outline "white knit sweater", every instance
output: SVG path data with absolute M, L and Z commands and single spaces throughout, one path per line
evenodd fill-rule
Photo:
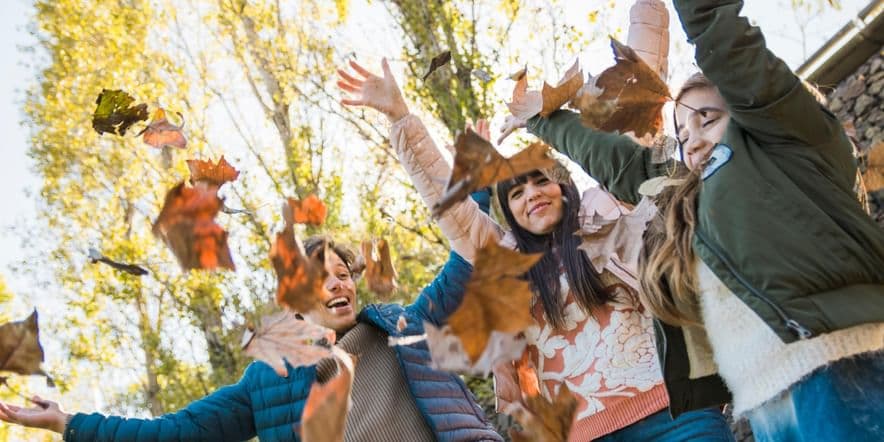
M 773 398 L 818 368 L 846 357 L 884 349 L 884 323 L 864 324 L 788 344 L 784 343 L 764 321 L 725 286 L 706 264 L 698 259 L 697 266 L 702 314 L 718 371 L 733 395 L 734 414 L 738 416 L 761 405 L 766 401 Z

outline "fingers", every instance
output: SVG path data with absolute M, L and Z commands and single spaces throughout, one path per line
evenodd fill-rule
M 12 423 L 19 423 L 16 415 L 16 410 L 11 409 L 13 406 L 0 402 L 0 420 Z
M 358 73 L 363 76 L 363 77 L 368 78 L 373 76 L 373 74 L 364 68 L 355 61 L 351 59 L 350 64 L 350 66 Z
M 360 93 L 362 88 L 352 85 L 349 83 L 342 81 L 339 80 L 337 83 L 338 87 L 343 90 L 352 93 Z
M 388 61 L 386 57 L 382 58 L 382 64 L 381 62 L 383 73 L 385 78 L 392 78 L 393 76 Z
M 360 99 L 341 99 L 341 104 L 349 106 L 361 106 L 366 105 L 364 101 Z
M 513 127 L 504 127 L 501 129 L 502 135 L 498 138 L 497 143 L 498 145 L 502 143 L 508 136 L 514 132 L 517 128 Z
M 341 69 L 338 69 L 337 72 L 339 76 L 346 82 L 355 86 L 360 86 L 365 82 L 350 75 L 345 71 Z

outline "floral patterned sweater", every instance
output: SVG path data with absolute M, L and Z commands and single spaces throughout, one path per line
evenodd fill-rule
M 555 393 L 564 384 L 578 397 L 579 405 L 569 440 L 584 441 L 616 431 L 668 406 L 668 397 L 664 387 L 656 353 L 651 317 L 636 307 L 638 284 L 635 273 L 642 233 L 657 210 L 648 199 L 631 209 L 600 188 L 590 188 L 582 197 L 580 210 L 582 247 L 606 285 L 616 290 L 618 303 L 610 303 L 586 313 L 576 305 L 565 284 L 561 295 L 567 298 L 565 330 L 555 330 L 546 322 L 540 304 L 534 305 L 535 326 L 526 331 L 530 361 L 536 367 L 544 395 Z M 421 121 L 412 114 L 393 124 L 390 140 L 401 162 L 427 205 L 431 208 L 441 197 L 452 166 L 451 151 L 438 149 Z M 513 237 L 497 224 L 470 199 L 466 199 L 445 212 L 437 222 L 455 251 L 472 263 L 478 249 L 491 239 L 515 249 Z M 522 401 L 512 364 L 505 364 L 494 369 L 499 411 Z

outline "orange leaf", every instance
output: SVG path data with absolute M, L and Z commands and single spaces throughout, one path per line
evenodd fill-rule
M 541 258 L 542 254 L 524 254 L 499 246 L 495 241 L 491 241 L 478 251 L 473 273 L 465 288 L 464 298 L 458 309 L 449 317 L 448 324 L 455 335 L 459 337 L 471 362 L 476 362 L 485 350 L 492 331 L 514 334 L 521 332 L 534 323 L 530 310 L 532 295 L 529 282 L 519 278 L 525 273 Z
M 182 149 L 186 148 L 187 141 L 181 130 L 183 126 L 177 126 L 168 121 L 162 108 L 158 108 L 154 113 L 150 122 L 144 131 L 143 136 L 144 143 L 156 148 L 162 148 L 168 146 Z
M 216 165 L 210 161 L 198 160 L 187 160 L 187 164 L 191 174 L 190 181 L 193 185 L 197 182 L 202 181 L 219 186 L 225 183 L 234 181 L 238 178 L 239 172 L 225 160 L 223 154 Z
M 286 361 L 294 368 L 313 365 L 324 359 L 332 356 L 331 346 L 335 344 L 335 331 L 297 318 L 293 311 L 282 311 L 263 317 L 258 327 L 249 327 L 244 334 L 242 347 L 245 354 L 265 362 L 272 367 L 281 376 L 286 377 L 288 373 Z
M 286 223 L 289 224 L 297 223 L 302 224 L 308 224 L 318 226 L 323 224 L 327 215 L 327 209 L 323 202 L 313 193 L 303 200 L 288 198 L 287 202 L 283 209 L 283 215 Z
M 292 224 L 286 224 L 284 230 L 278 234 L 270 252 L 270 257 L 276 273 L 278 281 L 276 300 L 278 304 L 300 313 L 305 313 L 319 306 L 320 294 L 325 290 L 324 283 L 327 273 L 324 263 L 315 256 L 306 256 L 300 241 L 294 236 L 294 229 Z
M 336 355 L 339 374 L 329 380 L 324 384 L 314 383 L 307 398 L 302 415 L 300 434 L 304 442 L 343 442 L 354 374 L 354 358 L 340 350 Z
M 514 442 L 559 442 L 567 440 L 571 429 L 578 404 L 577 400 L 565 384 L 562 384 L 552 403 L 539 394 L 525 396 L 523 400 L 524 406 L 515 405 L 514 410 L 510 412 L 515 418 L 522 428 L 521 432 L 511 428 L 509 434 Z
M 566 72 L 563 77 L 555 87 L 550 86 L 545 81 L 541 92 L 542 100 L 542 109 L 539 113 L 541 117 L 547 117 L 553 112 L 559 109 L 574 98 L 577 93 L 583 86 L 583 73 L 579 66 L 579 59 Z
M 880 189 L 884 188 L 884 142 L 879 142 L 870 148 L 867 158 L 866 169 L 863 175 L 863 181 L 866 187 L 868 193 L 874 192 Z
M 572 105 L 581 112 L 582 120 L 585 125 L 597 129 L 610 132 L 617 131 L 623 133 L 632 131 L 638 139 L 647 134 L 654 135 L 663 127 L 662 109 L 667 100 L 671 100 L 668 88 L 661 78 L 630 48 L 611 37 L 611 42 L 616 64 L 590 80 L 581 93 L 572 101 Z
M 455 145 L 454 165 L 444 195 L 432 209 L 433 216 L 438 216 L 456 203 L 466 198 L 472 192 L 505 180 L 539 169 L 554 167 L 556 161 L 548 155 L 549 147 L 541 142 L 536 142 L 509 158 L 505 158 L 486 140 L 468 128 L 464 133 L 458 134 Z
M 213 220 L 221 207 L 222 201 L 217 195 L 218 186 L 202 183 L 187 188 L 183 181 L 167 192 L 164 205 L 153 225 L 153 234 L 162 239 L 173 252 L 184 270 L 197 269 L 213 269 L 219 267 L 233 270 L 234 266 L 227 243 L 227 233 Z
M 0 325 L 0 365 L 0 371 L 6 371 L 26 375 L 37 374 L 47 376 L 40 366 L 44 358 L 44 353 L 39 340 L 38 315 L 35 309 L 29 317 L 22 321 L 10 322 Z
M 520 390 L 524 395 L 531 396 L 536 396 L 540 395 L 540 385 L 536 370 L 534 368 L 529 360 L 529 351 L 524 351 L 519 361 L 516 362 L 516 369 Z
M 365 276 L 367 284 L 370 290 L 379 295 L 387 295 L 394 291 L 397 287 L 396 279 L 397 275 L 395 268 L 393 266 L 388 243 L 381 238 L 377 243 L 378 253 L 378 259 L 376 260 L 374 254 L 372 241 L 364 241 L 362 244 L 362 252 L 365 264 Z

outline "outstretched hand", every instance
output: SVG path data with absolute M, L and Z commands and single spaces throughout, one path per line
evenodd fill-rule
M 341 100 L 342 104 L 350 106 L 366 106 L 378 110 L 388 117 L 391 122 L 395 122 L 407 115 L 409 111 L 385 57 L 382 61 L 383 77 L 378 76 L 370 72 L 354 61 L 349 62 L 351 68 L 355 71 L 357 75 L 351 75 L 343 69 L 336 70 L 339 76 L 337 84 L 342 90 L 352 95 L 355 98 L 346 98 Z
M 60 433 L 64 432 L 69 415 L 61 410 L 58 403 L 35 396 L 29 400 L 37 406 L 26 408 L 0 402 L 0 420 L 7 422 L 29 427 L 45 429 Z
M 505 119 L 504 123 L 500 130 L 501 134 L 497 142 L 499 144 L 512 133 L 517 130 L 521 128 L 525 128 L 527 125 L 527 119 L 522 118 L 512 115 L 508 115 Z

